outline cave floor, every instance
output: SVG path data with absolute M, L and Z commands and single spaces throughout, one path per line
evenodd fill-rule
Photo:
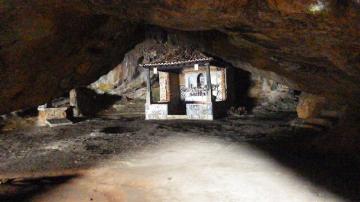
M 292 127 L 289 123 L 296 116 L 291 113 L 275 113 L 271 115 L 261 115 L 223 119 L 211 122 L 207 121 L 145 121 L 141 118 L 123 118 L 113 119 L 97 118 L 85 120 L 71 125 L 52 128 L 39 127 L 5 133 L 0 135 L 0 164 L 1 178 L 3 182 L 0 186 L 0 201 L 196 201 L 287 201 L 342 201 L 359 199 L 359 175 L 352 164 L 334 157 L 326 157 L 302 150 L 307 142 L 318 135 L 316 131 Z

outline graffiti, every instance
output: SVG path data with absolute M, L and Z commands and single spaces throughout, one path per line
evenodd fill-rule
M 206 101 L 206 98 L 208 94 L 207 88 L 188 88 L 185 86 L 180 86 L 180 88 L 181 100 L 190 101 Z
M 181 85 L 180 88 L 180 96 L 181 100 L 185 100 L 185 98 L 188 93 L 188 88 L 186 88 L 186 87 Z
M 166 104 L 152 104 L 148 105 L 148 103 L 145 107 L 145 111 L 146 119 L 166 119 L 166 117 L 168 114 L 168 105 Z
M 187 115 L 188 115 L 190 119 L 207 119 L 207 117 L 212 115 L 212 105 L 210 104 L 188 104 L 186 105 L 186 109 Z
M 188 88 L 184 86 L 180 86 L 181 97 L 192 96 L 206 96 L 207 94 L 207 89 L 205 88 Z
M 184 100 L 189 100 L 185 98 L 194 97 L 201 97 L 209 95 L 208 94 L 208 92 L 207 88 L 188 88 L 184 86 L 180 86 L 181 99 Z M 213 84 L 212 87 L 212 93 L 213 95 L 216 99 L 216 101 L 220 101 L 223 100 L 223 94 L 221 86 L 218 84 Z
M 185 74 L 185 80 L 184 85 L 180 87 L 181 100 L 188 101 L 206 101 L 206 97 L 208 96 L 208 87 L 205 75 L 205 73 L 199 72 L 191 72 Z M 224 81 L 224 73 L 221 71 L 212 71 L 211 74 L 211 80 L 212 96 L 213 94 L 215 100 L 217 101 L 221 101 L 225 100 L 224 94 L 225 90 Z

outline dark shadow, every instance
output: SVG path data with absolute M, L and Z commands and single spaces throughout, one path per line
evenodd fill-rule
M 33 107 L 18 111 L 17 114 L 18 116 L 23 117 L 33 117 L 38 115 L 38 111 L 37 106 L 35 107 Z
M 4 121 L 3 117 L 0 116 L 0 135 L 2 132 L 2 130 L 5 125 L 5 119 Z
M 311 183 L 327 190 L 350 201 L 360 201 L 360 165 L 357 159 L 353 156 L 357 154 L 325 153 L 316 152 L 316 148 L 311 149 L 307 146 L 314 138 L 313 136 L 308 138 L 300 137 L 282 138 L 281 140 L 264 142 L 257 142 L 251 143 L 255 148 L 262 151 L 270 156 L 282 165 L 290 169 Z
M 116 95 L 104 94 L 97 94 L 95 91 L 88 88 L 80 88 L 76 89 L 77 102 L 80 113 L 84 115 L 84 116 L 88 116 L 91 117 L 108 108 L 121 99 L 121 96 Z
M 236 105 L 234 106 L 238 107 L 240 106 L 245 108 L 248 112 L 252 112 L 253 109 L 256 105 L 256 100 L 253 98 L 249 96 L 249 92 L 252 85 L 251 74 L 252 73 L 239 69 L 234 69 L 233 72 L 234 77 L 235 93 L 235 101 Z
M 232 64 L 222 60 L 221 58 L 218 58 L 214 56 L 210 56 L 216 59 L 214 63 L 214 64 L 220 67 L 227 67 L 227 87 L 229 92 L 228 97 L 228 106 L 237 108 L 240 107 L 244 107 L 248 112 L 252 112 L 253 109 L 256 105 L 256 101 L 254 98 L 250 97 L 249 92 L 252 85 L 251 73 L 242 69 L 233 66 Z
M 288 122 L 297 115 L 296 114 L 282 113 L 273 113 L 272 115 L 249 118 L 243 118 L 243 120 L 234 120 L 232 126 L 236 124 L 240 131 L 235 131 L 227 128 L 223 121 L 216 122 L 196 121 L 185 121 L 169 122 L 165 124 L 157 121 L 153 123 L 159 124 L 158 128 L 172 130 L 178 132 L 187 132 L 202 131 L 197 135 L 213 136 L 222 139 L 230 140 L 233 142 L 246 142 L 253 146 L 255 151 L 260 151 L 281 165 L 293 171 L 299 177 L 304 179 L 317 187 L 322 188 L 343 198 L 350 201 L 360 201 L 360 164 L 355 154 L 327 153 L 320 152 L 317 148 L 309 146 L 316 139 L 327 134 L 323 132 L 316 131 L 312 129 L 291 127 Z M 242 126 L 248 131 L 241 131 Z
M 29 201 L 36 195 L 45 193 L 50 190 L 55 188 L 60 185 L 65 183 L 74 178 L 78 176 L 74 175 L 65 175 L 67 176 L 46 177 L 27 179 L 13 179 L 6 182 L 0 185 L 0 201 L 5 202 L 24 202 Z

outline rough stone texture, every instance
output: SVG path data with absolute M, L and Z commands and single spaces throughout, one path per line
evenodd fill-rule
M 146 83 L 146 78 L 144 68 L 140 67 L 139 63 L 161 62 L 168 61 L 186 60 L 196 57 L 205 57 L 201 53 L 194 50 L 183 45 L 179 46 L 171 44 L 166 38 L 166 33 L 158 29 L 148 30 L 147 33 L 151 32 L 153 36 L 149 36 L 149 38 L 137 45 L 125 55 L 123 61 L 107 74 L 102 76 L 95 82 L 90 85 L 90 87 L 99 93 L 106 93 L 126 96 L 127 97 L 145 99 L 145 94 L 143 93 Z M 155 80 L 155 77 L 151 78 Z
M 163 47 L 163 44 L 159 43 L 155 40 L 148 39 L 142 42 L 143 43 L 138 44 L 130 51 L 125 55 L 121 63 L 108 73 L 99 78 L 98 80 L 90 85 L 90 87 L 99 93 L 107 93 L 111 94 L 122 95 L 130 93 L 129 91 L 133 92 L 135 90 L 145 87 L 145 77 L 144 73 L 143 68 L 139 67 L 138 63 L 142 60 L 148 61 L 157 56 L 159 50 L 165 51 L 167 49 Z M 142 98 L 145 99 L 145 97 Z
M 174 0 L 143 0 L 139 1 L 117 0 L 32 0 L 28 1 L 14 0 L 2 0 L 0 6 L 0 114 L 26 107 L 38 105 L 58 96 L 76 86 L 90 83 L 105 72 L 121 62 L 124 54 L 137 41 L 143 40 L 143 32 L 138 32 L 138 27 L 148 23 L 168 29 L 170 40 L 186 44 L 200 49 L 206 53 L 220 58 L 246 70 L 259 73 L 266 77 L 287 85 L 291 88 L 326 97 L 342 105 L 351 106 L 345 111 L 349 114 L 345 126 L 358 125 L 360 106 L 360 86 L 359 82 L 360 70 L 360 2 L 356 0 L 304 0 L 300 1 L 282 0 L 211 0 L 207 1 L 193 0 L 178 1 Z M 349 132 L 359 134 L 359 127 L 353 129 Z
M 129 50 L 133 40 L 142 38 L 134 32 L 136 25 L 144 22 L 168 28 L 191 31 L 202 31 L 185 33 L 208 52 L 231 62 L 237 66 L 241 64 L 252 69 L 259 69 L 272 71 L 296 88 L 312 93 L 339 98 L 349 96 L 359 92 L 358 78 L 359 74 L 360 26 L 359 1 L 314 0 L 298 1 L 278 0 L 256 1 L 240 0 L 222 1 L 218 0 L 204 1 L 156 1 L 152 0 L 134 1 L 115 0 L 109 1 L 98 0 L 78 1 L 44 1 L 13 1 L 7 0 L 0 3 L 1 46 L 0 53 L 0 87 L 0 113 L 41 103 L 77 85 L 88 83 L 120 62 L 125 51 Z
M 68 108 L 66 107 L 61 107 L 59 108 L 46 108 L 39 110 L 38 121 L 37 125 L 38 124 L 40 126 L 45 126 L 47 120 L 56 119 L 63 119 L 67 118 L 67 112 Z
M 324 108 L 326 104 L 326 100 L 324 97 L 320 97 L 315 95 L 304 93 L 302 93 L 300 97 L 299 102 L 297 108 L 297 113 L 299 118 L 306 119 L 315 118 L 319 116 Z
M 60 96 L 75 86 L 89 83 L 121 61 L 123 56 L 136 42 L 143 35 L 137 31 L 138 26 L 136 24 L 98 13 L 89 9 L 79 1 L 0 1 L 0 109 L 0 114 L 22 108 L 42 104 L 55 97 Z
M 253 99 L 253 104 L 255 108 L 254 110 L 263 110 L 265 109 L 271 111 L 295 111 L 298 101 L 298 96 L 293 89 L 291 89 L 285 85 L 282 84 L 270 79 L 268 79 L 258 75 L 252 75 L 250 79 L 251 79 L 251 85 L 248 90 L 250 98 Z

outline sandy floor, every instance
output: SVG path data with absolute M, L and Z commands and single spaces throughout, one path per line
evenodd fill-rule
M 269 117 L 253 117 L 221 120 L 213 122 L 191 121 L 183 121 L 149 122 L 138 119 L 128 119 L 112 120 L 96 119 L 80 122 L 70 126 L 51 128 L 36 128 L 25 131 L 18 131 L 1 135 L 0 140 L 1 178 L 10 180 L 0 186 L 1 201 L 154 201 L 227 201 L 336 201 L 357 200 L 359 196 L 357 167 L 353 167 L 346 161 L 333 158 L 328 159 L 308 152 L 299 152 L 299 147 L 317 134 L 291 127 L 288 122 L 294 115 L 285 114 Z

